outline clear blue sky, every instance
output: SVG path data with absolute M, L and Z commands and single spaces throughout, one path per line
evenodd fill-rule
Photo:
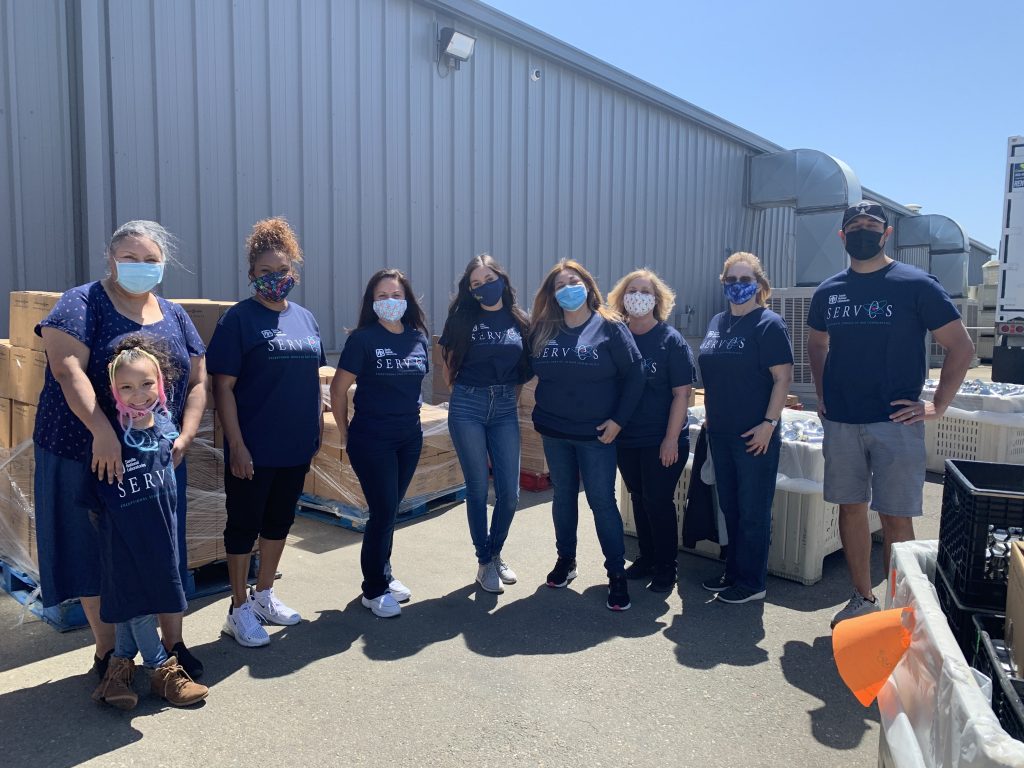
M 787 148 L 814 148 L 846 161 L 864 185 L 898 202 L 922 204 L 924 213 L 940 213 L 958 220 L 972 237 L 996 248 L 999 240 L 1006 137 L 1024 134 L 1024 4 L 1018 0 L 944 0 L 855 3 L 791 0 L 717 2 L 684 0 L 487 0 L 489 5 L 621 69 Z

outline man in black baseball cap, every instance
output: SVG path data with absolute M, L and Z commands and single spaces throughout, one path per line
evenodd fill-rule
M 886 574 L 891 543 L 914 539 L 913 518 L 922 514 L 926 459 L 924 421 L 940 418 L 961 384 L 974 354 L 973 344 L 950 297 L 935 278 L 917 268 L 893 260 L 884 251 L 893 231 L 884 208 L 875 201 L 863 200 L 845 209 L 839 235 L 850 258 L 849 268 L 824 281 L 814 293 L 808 315 L 808 350 L 824 430 L 824 500 L 839 505 L 839 531 L 854 589 L 850 602 L 832 619 L 832 626 L 843 620 L 879 610 L 870 573 L 871 544 L 868 517 L 869 506 L 879 514 L 883 531 Z M 919 399 L 928 373 L 925 345 L 925 330 L 947 351 L 938 387 L 931 402 Z

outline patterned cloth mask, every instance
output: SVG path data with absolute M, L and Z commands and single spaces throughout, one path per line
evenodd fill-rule
M 746 283 L 738 282 L 736 283 L 723 285 L 723 292 L 725 296 L 731 303 L 739 305 L 748 302 L 757 292 L 759 285 L 755 282 Z
M 373 302 L 373 310 L 381 320 L 388 322 L 395 322 L 400 320 L 404 315 L 407 309 L 407 301 L 403 299 L 399 299 L 390 298 Z
M 656 299 L 654 295 L 633 291 L 625 294 L 623 298 L 624 307 L 627 313 L 633 317 L 641 317 L 646 315 L 654 309 L 656 304 Z
M 285 272 L 275 272 L 262 275 L 253 280 L 252 284 L 257 294 L 269 302 L 280 302 L 284 300 L 296 284 L 295 276 Z

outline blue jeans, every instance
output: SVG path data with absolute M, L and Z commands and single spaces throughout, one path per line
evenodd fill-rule
M 164 647 L 157 631 L 157 615 L 150 614 L 136 617 L 127 622 L 117 623 L 115 626 L 116 636 L 114 656 L 119 658 L 134 659 L 137 653 L 141 653 L 144 666 L 151 669 L 159 667 L 169 658 L 169 654 Z
M 597 533 L 605 559 L 604 565 L 609 576 L 623 573 L 625 568 L 623 526 L 615 495 L 616 463 L 616 446 L 595 440 L 574 440 L 541 435 L 554 491 L 552 507 L 552 514 L 556 537 L 556 549 L 559 557 L 575 559 L 577 546 L 578 496 L 581 476 L 586 497 L 593 514 Z
M 726 525 L 729 540 L 726 559 L 726 578 L 737 586 L 759 593 L 766 588 L 767 566 L 771 535 L 772 507 L 780 455 L 781 441 L 779 430 L 775 430 L 766 455 L 756 456 L 746 452 L 746 438 L 726 434 L 709 434 L 709 441 L 715 475 L 715 486 Z
M 475 387 L 455 384 L 449 406 L 448 429 L 466 481 L 466 500 L 468 524 L 478 563 L 484 564 L 500 555 L 511 525 L 519 500 L 520 436 L 515 385 L 499 385 L 488 387 Z M 488 478 L 488 456 L 493 467 L 495 503 L 489 532 L 487 516 Z

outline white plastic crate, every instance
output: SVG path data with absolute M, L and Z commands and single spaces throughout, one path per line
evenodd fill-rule
M 811 493 L 777 490 L 773 501 L 772 520 L 772 538 L 769 552 L 768 571 L 772 575 L 809 585 L 818 582 L 822 578 L 823 558 L 841 548 L 838 526 L 838 505 L 825 503 L 820 492 Z M 701 540 L 695 548 L 684 548 L 682 535 L 685 503 L 692 467 L 692 454 L 677 485 L 674 499 L 677 511 L 677 529 L 678 545 L 681 550 L 713 559 L 720 559 L 721 549 L 716 543 Z M 620 477 L 619 484 L 620 508 L 627 534 L 636 535 L 629 495 Z M 871 510 L 869 514 L 869 527 L 873 533 L 882 529 L 878 514 Z
M 1010 464 L 1024 464 L 1024 414 L 1005 414 L 982 411 L 967 411 L 950 407 L 940 420 L 926 422 L 926 466 L 929 471 L 943 472 L 945 459 L 950 458 Z

